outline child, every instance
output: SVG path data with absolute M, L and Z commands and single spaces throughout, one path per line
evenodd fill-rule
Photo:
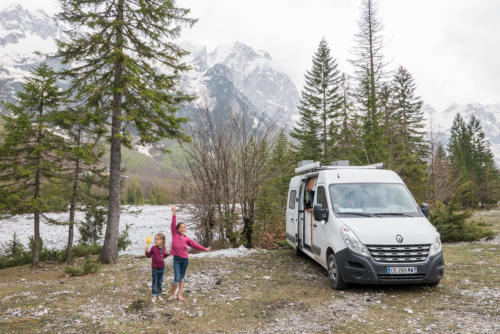
M 176 225 L 176 208 L 174 204 L 172 207 L 172 221 L 171 225 L 172 237 L 172 241 L 171 254 L 175 256 L 173 261 L 174 269 L 174 282 L 169 300 L 174 300 L 176 291 L 178 285 L 178 295 L 177 299 L 180 301 L 184 300 L 182 293 L 184 285 L 184 278 L 188 263 L 188 257 L 187 246 L 204 251 L 209 251 L 211 248 L 206 248 L 198 244 L 185 235 L 186 231 L 186 225 L 181 222 Z
M 164 273 L 165 265 L 164 260 L 169 254 L 165 247 L 165 235 L 161 233 L 157 233 L 155 237 L 155 246 L 152 246 L 150 251 L 148 251 L 148 245 L 146 246 L 145 253 L 148 258 L 152 256 L 152 301 L 154 304 L 157 300 L 161 301 L 163 300 L 161 296 L 162 290 L 162 282 Z

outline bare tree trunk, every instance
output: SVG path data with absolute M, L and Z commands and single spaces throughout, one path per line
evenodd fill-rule
M 115 63 L 114 82 L 115 90 L 113 100 L 111 135 L 110 170 L 109 199 L 109 207 L 107 221 L 106 232 L 102 251 L 98 260 L 104 263 L 113 263 L 117 261 L 118 257 L 118 243 L 120 216 L 120 188 L 121 166 L 121 141 L 122 143 L 121 127 L 122 92 L 121 94 L 118 88 L 122 87 L 123 83 L 123 57 L 119 57 Z M 123 29 L 122 22 L 117 27 L 117 48 L 123 53 Z M 124 0 L 118 0 L 117 9 L 117 22 L 123 21 Z
M 66 263 L 70 263 L 72 256 L 72 252 L 74 233 L 74 226 L 76 206 L 77 197 L 78 191 L 78 187 L 80 168 L 80 158 L 77 157 L 75 161 L 75 168 L 73 178 L 73 186 L 70 207 L 69 223 L 68 236 L 67 248 L 66 257 Z M 79 126 L 77 136 L 77 147 L 81 146 L 80 145 L 81 137 L 81 128 Z
M 34 185 L 35 189 L 34 198 L 35 205 L 34 216 L 34 241 L 32 259 L 32 266 L 39 266 L 39 258 L 41 245 L 40 238 L 40 213 L 38 204 L 38 200 L 40 196 L 41 170 L 40 171 L 41 158 L 40 153 L 37 153 L 36 168 Z M 39 121 L 38 125 L 36 142 L 40 145 L 42 138 L 42 127 L 40 123 L 42 117 L 44 106 L 42 102 L 39 107 Z M 43 90 L 42 95 L 43 97 Z

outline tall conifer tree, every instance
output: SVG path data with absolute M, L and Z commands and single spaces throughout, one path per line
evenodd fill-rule
M 330 155 L 334 161 L 336 159 L 347 160 L 356 160 L 357 162 L 356 156 L 355 119 L 353 97 L 349 81 L 349 79 L 346 74 L 342 74 L 340 78 L 340 84 L 341 106 L 338 119 L 338 127 L 337 131 L 331 131 Z
M 325 39 L 322 39 L 317 50 L 314 55 L 312 61 L 312 69 L 305 74 L 305 83 L 302 93 L 299 107 L 301 119 L 298 123 L 298 127 L 292 132 L 292 136 L 299 141 L 299 152 L 303 159 L 320 157 L 323 162 L 329 162 L 329 152 L 328 145 L 330 141 L 330 134 L 338 132 L 338 118 L 342 103 L 340 84 L 340 74 L 336 60 L 330 54 L 330 49 Z M 320 144 L 320 152 L 315 152 Z
M 387 155 L 384 131 L 382 124 L 384 111 L 380 107 L 380 99 L 379 95 L 383 80 L 385 76 L 382 50 L 383 48 L 381 32 L 382 26 L 377 16 L 377 10 L 376 6 L 372 0 L 363 0 L 361 17 L 358 22 L 359 29 L 359 33 L 355 35 L 355 40 L 356 44 L 353 51 L 355 58 L 352 63 L 356 69 L 355 73 L 358 83 L 356 92 L 356 96 L 358 103 L 358 109 L 361 113 L 361 121 L 363 128 L 363 143 L 361 160 L 367 163 L 372 163 L 380 161 L 385 161 Z
M 190 101 L 192 97 L 176 89 L 179 74 L 189 68 L 179 59 L 187 53 L 170 40 L 179 37 L 183 25 L 191 26 L 196 21 L 188 17 L 189 9 L 176 7 L 175 1 L 153 0 L 90 0 L 84 1 L 62 0 L 62 11 L 57 17 L 70 26 L 68 42 L 58 41 L 59 53 L 64 63 L 74 65 L 69 73 L 73 77 L 72 87 L 78 89 L 79 85 L 85 84 L 88 100 L 97 104 L 99 112 L 104 113 L 111 122 L 111 132 L 109 200 L 109 207 L 105 238 L 100 258 L 101 262 L 113 262 L 117 261 L 120 209 L 121 144 L 130 145 L 130 131 L 133 127 L 139 137 L 139 143 L 154 143 L 165 137 L 183 140 L 188 139 L 179 125 L 186 120 L 175 117 L 180 103 Z
M 416 86 L 411 75 L 405 68 L 401 66 L 396 73 L 392 83 L 391 95 L 392 104 L 386 108 L 386 112 L 389 116 L 390 122 L 387 128 L 391 130 L 387 134 L 392 147 L 390 166 L 399 173 L 417 198 L 423 200 L 425 191 L 427 160 L 429 145 L 425 139 L 423 111 L 422 108 L 423 103 L 420 98 L 415 94 Z
M 48 203 L 55 194 L 42 191 L 43 186 L 60 177 L 63 163 L 63 157 L 58 150 L 64 146 L 63 138 L 53 133 L 54 124 L 62 98 L 59 88 L 56 83 L 56 73 L 46 65 L 42 64 L 34 69 L 31 74 L 22 85 L 22 91 L 17 93 L 18 100 L 17 104 L 7 103 L 6 106 L 11 115 L 6 117 L 2 115 L 4 132 L 3 141 L 0 147 L 0 186 L 2 195 L 0 199 L 0 212 L 11 214 L 21 214 L 32 213 L 34 217 L 34 229 L 33 266 L 38 266 L 41 245 L 40 232 L 40 221 L 45 218 L 43 214 L 51 210 Z

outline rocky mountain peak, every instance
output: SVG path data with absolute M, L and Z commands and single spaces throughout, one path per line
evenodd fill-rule
M 54 20 L 46 13 L 43 10 L 29 11 L 25 9 L 19 4 L 15 4 L 0 10 L 0 45 L 4 46 L 8 44 L 16 44 L 21 40 L 29 35 L 33 35 L 41 38 L 45 40 L 59 34 L 60 29 Z

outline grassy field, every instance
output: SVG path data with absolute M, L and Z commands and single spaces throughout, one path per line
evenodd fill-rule
M 408 286 L 388 287 L 356 286 L 344 291 L 336 291 L 329 288 L 325 272 L 319 265 L 305 257 L 297 257 L 292 250 L 259 251 L 248 256 L 233 258 L 194 258 L 189 261 L 186 301 L 151 303 L 149 285 L 151 272 L 149 259 L 124 256 L 117 265 L 106 265 L 96 274 L 79 277 L 68 277 L 63 273 L 64 265 L 43 263 L 40 268 L 33 269 L 28 266 L 0 270 L 0 333 L 44 332 L 55 333 L 309 333 L 500 333 L 500 245 L 497 239 L 490 241 L 444 245 L 446 267 L 444 278 L 436 288 L 424 286 Z M 500 210 L 492 213 L 478 213 L 498 231 L 500 224 Z M 172 277 L 171 258 L 167 265 L 164 289 L 166 295 Z

